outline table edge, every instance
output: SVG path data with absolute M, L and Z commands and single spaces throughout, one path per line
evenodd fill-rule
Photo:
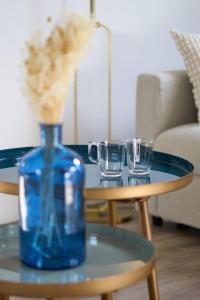
M 187 165 L 189 170 L 187 174 L 174 180 L 169 181 L 165 181 L 158 183 L 154 183 L 135 186 L 118 187 L 110 188 L 97 188 L 99 187 L 85 188 L 84 191 L 84 196 L 86 200 L 116 200 L 144 198 L 162 194 L 180 189 L 188 185 L 192 181 L 193 177 L 193 172 L 194 168 L 191 162 L 183 158 L 170 154 L 158 151 L 154 151 L 155 158 L 153 159 L 158 162 L 163 160 L 159 157 L 170 157 L 170 162 L 163 161 L 166 163 L 171 164 L 176 160 L 183 161 L 185 165 Z M 18 195 L 19 191 L 18 184 L 8 182 L 4 182 L 0 181 L 0 192 L 5 194 Z M 24 147 L 20 148 L 17 148 L 1 150 L 0 152 L 8 152 L 9 154 L 12 152 L 16 152 L 16 157 L 20 153 L 33 149 L 33 147 Z M 85 156 L 87 149 L 87 145 L 66 145 L 76 151 L 79 147 Z M 13 158 L 12 155 L 9 159 Z
M 154 257 L 143 266 L 136 270 L 131 271 L 117 275 L 115 275 L 84 282 L 69 284 L 32 284 L 24 283 L 26 284 L 17 283 L 6 281 L 0 280 L 0 295 L 5 296 L 10 295 L 14 296 L 29 297 L 46 297 L 50 298 L 55 297 L 62 297 L 93 296 L 107 293 L 112 292 L 119 289 L 125 288 L 142 280 L 148 277 L 155 265 L 155 257 Z
M 159 183 L 146 184 L 142 185 L 134 186 L 121 187 L 107 188 L 84 188 L 84 198 L 87 200 L 115 200 L 132 199 L 148 197 L 163 194 L 169 192 L 175 191 L 184 187 L 191 183 L 193 178 L 193 171 L 188 174 L 175 180 L 171 181 L 166 181 Z M 19 195 L 19 188 L 18 184 L 11 183 L 7 182 L 0 182 L 0 192 L 6 194 L 15 195 Z

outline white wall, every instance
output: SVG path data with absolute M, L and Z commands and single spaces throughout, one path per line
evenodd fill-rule
M 142 72 L 148 72 L 166 69 L 183 68 L 183 64 L 169 33 L 170 28 L 191 32 L 200 32 L 200 20 L 199 16 L 200 6 L 199 0 L 170 0 L 166 1 L 154 0 L 96 0 L 97 19 L 111 28 L 113 36 L 113 79 L 112 134 L 113 138 L 126 138 L 134 135 L 135 123 L 135 92 L 137 75 Z M 0 114 L 0 148 L 34 145 L 38 143 L 38 131 L 36 122 L 29 107 L 20 90 L 22 85 L 19 66 L 23 56 L 21 52 L 24 42 L 34 30 L 40 27 L 46 31 L 45 18 L 49 15 L 53 15 L 55 21 L 62 15 L 64 6 L 68 11 L 79 11 L 88 12 L 89 1 L 83 0 L 7 0 L 0 2 L 0 18 L 1 22 L 0 31 L 1 40 L 0 53 L 0 88 L 1 94 L 0 101 L 1 105 Z M 106 123 L 106 54 L 105 50 L 106 44 L 106 37 L 104 31 L 98 30 L 92 41 L 87 57 L 81 65 L 79 73 L 79 142 L 85 143 L 89 140 L 97 140 L 106 137 L 107 132 Z M 73 143 L 73 128 L 72 95 L 69 95 L 66 105 L 66 111 L 64 129 L 64 142 Z

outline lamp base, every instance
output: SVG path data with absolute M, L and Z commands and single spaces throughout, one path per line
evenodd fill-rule
M 108 212 L 108 208 L 107 201 L 97 201 L 93 204 L 87 204 L 86 209 L 86 219 L 88 223 L 108 223 L 108 216 L 109 218 Z M 132 219 L 133 211 L 134 209 L 132 203 L 131 206 L 127 203 L 124 205 L 120 203 L 117 203 L 117 223 L 119 224 L 125 222 L 126 222 Z

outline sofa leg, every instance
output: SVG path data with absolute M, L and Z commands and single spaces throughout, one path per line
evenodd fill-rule
M 180 230 L 185 230 L 190 228 L 190 226 L 188 225 L 177 223 L 176 226 L 177 229 Z
M 152 217 L 152 222 L 154 226 L 162 226 L 163 224 L 163 219 L 161 217 L 153 216 Z

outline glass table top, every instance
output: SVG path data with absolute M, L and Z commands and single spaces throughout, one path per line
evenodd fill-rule
M 18 224 L 10 225 L 6 225 L 0 226 L 0 281 L 6 281 L 18 283 L 45 284 L 62 284 L 77 283 L 94 279 L 100 279 L 104 277 L 113 276 L 138 270 L 145 267 L 146 264 L 153 259 L 155 255 L 153 245 L 148 241 L 139 235 L 133 232 L 121 229 L 110 227 L 106 225 L 88 224 L 87 227 L 87 257 L 85 262 L 80 267 L 68 270 L 52 271 L 37 270 L 24 265 L 19 259 Z
M 130 176 L 128 173 L 128 167 L 124 166 L 122 177 L 112 178 L 101 177 L 99 167 L 89 161 L 87 151 L 87 145 L 72 145 L 67 147 L 69 147 L 78 152 L 82 157 L 84 161 L 86 170 L 86 178 L 85 187 L 88 188 L 104 188 L 126 186 L 131 186 L 155 183 L 170 181 L 175 180 L 179 178 L 187 175 L 193 171 L 193 165 L 186 160 L 178 157 L 163 153 L 154 151 L 153 156 L 153 161 L 151 170 L 149 175 L 143 176 Z M 33 148 L 15 148 L 17 149 L 0 150 L 0 182 L 18 183 L 17 166 L 22 156 Z

